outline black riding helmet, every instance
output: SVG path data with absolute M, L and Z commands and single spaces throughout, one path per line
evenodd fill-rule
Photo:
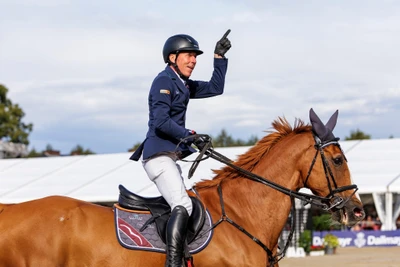
M 163 55 L 164 61 L 165 63 L 169 63 L 169 55 L 172 54 L 178 54 L 179 52 L 186 51 L 191 51 L 196 52 L 197 56 L 203 53 L 204 52 L 199 49 L 199 45 L 197 41 L 192 37 L 188 35 L 184 34 L 177 34 L 179 35 L 170 36 L 172 37 L 168 38 L 164 45 L 163 50 Z

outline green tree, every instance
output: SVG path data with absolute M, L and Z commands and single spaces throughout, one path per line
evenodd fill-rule
M 51 144 L 47 144 L 44 150 L 40 152 L 36 151 L 35 147 L 34 149 L 33 147 L 31 151 L 30 151 L 26 157 L 30 158 L 33 157 L 45 157 L 56 156 L 60 156 L 60 152 L 59 150 L 55 150 Z
M 219 135 L 214 138 L 212 138 L 214 147 L 229 147 L 236 146 L 235 142 L 231 135 L 228 134 L 225 129 L 222 129 Z
M 299 243 L 299 247 L 302 247 L 306 253 L 309 253 L 312 245 L 312 234 L 311 230 L 305 230 L 300 234 Z
M 31 123 L 27 124 L 22 122 L 22 118 L 26 115 L 25 114 L 21 107 L 17 104 L 13 104 L 11 100 L 7 98 L 8 89 L 4 85 L 0 84 L 0 139 L 10 142 L 28 145 L 29 143 L 28 137 L 30 133 L 33 129 L 33 124 Z
M 345 140 L 356 140 L 371 139 L 371 135 L 365 133 L 358 129 L 354 130 L 352 130 L 349 137 L 345 137 Z
M 249 146 L 256 144 L 259 140 L 259 139 L 256 135 L 252 135 L 246 143 L 246 144 L 244 145 Z
M 341 226 L 342 225 L 336 224 L 334 223 L 331 218 L 331 214 L 327 213 L 322 213 L 321 215 L 312 217 L 313 226 L 313 230 L 320 231 L 339 230 Z
M 229 135 L 225 129 L 222 129 L 220 133 L 216 137 L 212 137 L 212 142 L 214 147 L 224 147 L 245 146 L 249 146 L 253 145 L 259 141 L 258 137 L 254 135 L 250 137 L 247 141 L 241 140 L 243 139 L 235 139 L 230 135 Z M 137 142 L 139 143 L 134 144 L 132 148 L 128 149 L 128 152 L 133 152 L 140 146 L 141 142 Z
M 47 157 L 52 156 L 60 156 L 60 151 L 53 148 L 53 146 L 51 144 L 47 144 L 45 149 L 42 153 L 43 155 Z
M 43 153 L 41 152 L 37 152 L 35 148 L 31 148 L 33 149 L 30 151 L 26 157 L 30 158 L 37 157 L 43 157 Z
M 138 142 L 134 144 L 132 148 L 128 149 L 128 152 L 134 152 L 141 144 L 141 142 Z
M 72 149 L 70 154 L 73 155 L 86 155 L 95 154 L 94 152 L 89 149 L 84 149 L 81 145 L 77 145 L 76 147 Z
M 254 145 L 258 140 L 257 136 L 254 135 L 250 137 L 248 141 L 245 141 L 241 139 L 235 139 L 230 135 L 229 135 L 225 129 L 222 129 L 220 133 L 220 134 L 215 137 L 212 138 L 214 147 L 224 147 L 243 146 L 247 146 Z
M 53 146 L 51 144 L 47 144 L 45 150 L 46 151 L 54 151 Z

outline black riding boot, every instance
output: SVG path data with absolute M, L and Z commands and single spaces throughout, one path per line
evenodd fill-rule
M 168 267 L 181 267 L 182 265 L 184 254 L 184 244 L 186 239 L 187 231 L 187 226 L 189 218 L 188 212 L 185 207 L 181 206 L 176 206 L 173 210 L 170 218 L 167 224 L 166 233 L 166 248 L 167 254 L 165 266 Z

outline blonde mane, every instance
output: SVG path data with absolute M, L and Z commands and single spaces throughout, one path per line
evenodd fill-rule
M 274 145 L 287 136 L 311 131 L 311 126 L 298 119 L 295 120 L 294 127 L 292 128 L 289 122 L 284 118 L 278 117 L 278 119 L 274 120 L 272 124 L 272 130 L 266 131 L 269 134 L 264 137 L 245 153 L 239 156 L 237 160 L 234 164 L 239 167 L 248 171 L 252 171 L 262 157 L 266 155 Z M 205 180 L 198 182 L 195 186 L 196 189 L 213 187 L 218 185 L 223 179 L 233 179 L 241 176 L 241 174 L 228 166 L 226 166 L 219 170 L 212 170 L 217 175 L 211 180 Z

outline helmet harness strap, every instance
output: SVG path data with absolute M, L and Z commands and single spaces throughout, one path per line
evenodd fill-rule
M 175 56 L 176 54 L 175 61 L 176 62 L 172 62 L 168 57 L 168 61 L 171 66 L 172 64 L 172 66 L 176 72 L 180 77 L 182 79 L 185 81 L 186 81 L 190 78 L 186 76 L 182 74 L 182 73 L 179 69 L 178 65 L 176 63 L 177 59 L 179 55 L 179 51 L 176 51 Z

